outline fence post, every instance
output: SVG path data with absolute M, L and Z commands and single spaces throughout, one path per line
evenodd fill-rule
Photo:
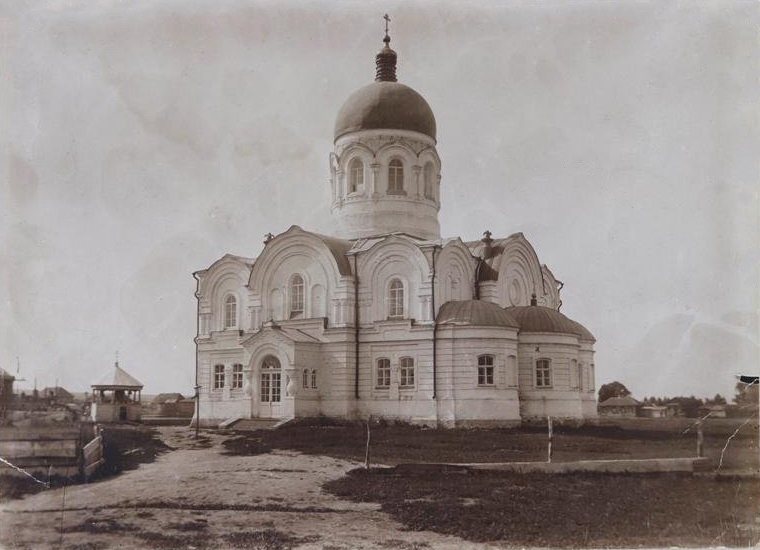
M 697 423 L 697 457 L 701 459 L 704 455 L 703 447 L 704 443 L 704 438 L 702 422 L 700 418 Z
M 552 450 L 553 435 L 553 431 L 552 420 L 551 416 L 547 416 L 548 426 L 548 441 L 547 460 L 548 464 L 552 462 L 552 456 L 553 448 Z
M 370 430 L 371 418 L 371 414 L 367 420 L 367 435 L 366 439 L 365 462 L 365 469 L 369 470 L 370 466 L 370 445 L 371 435 Z

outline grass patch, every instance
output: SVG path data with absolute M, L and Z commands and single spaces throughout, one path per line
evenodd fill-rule
M 724 480 L 673 474 L 633 475 L 573 474 L 561 475 L 482 471 L 472 471 L 467 474 L 421 473 L 399 473 L 393 469 L 359 469 L 340 479 L 325 484 L 325 489 L 338 496 L 361 502 L 379 502 L 384 510 L 408 528 L 417 531 L 427 530 L 458 536 L 475 542 L 502 541 L 512 545 L 564 547 L 645 546 L 751 546 L 760 542 L 760 526 L 757 522 L 760 481 L 731 478 Z
M 371 457 L 374 462 L 393 465 L 405 462 L 488 462 L 543 461 L 546 457 L 546 428 L 527 426 L 518 428 L 432 429 L 408 425 L 381 422 L 372 426 L 372 440 Z M 554 430 L 553 459 L 558 462 L 575 460 L 686 457 L 694 457 L 696 450 L 696 434 L 692 431 L 685 434 L 674 426 L 671 430 L 648 429 L 642 424 L 630 428 L 612 425 L 559 426 Z M 366 438 L 366 424 L 359 422 L 314 420 L 290 424 L 279 429 L 237 433 L 223 442 L 226 455 L 256 455 L 279 449 L 359 461 L 364 461 Z M 757 431 L 746 428 L 731 443 L 724 457 L 723 468 L 730 469 L 757 470 L 760 466 Z M 723 433 L 729 429 L 721 424 L 706 432 L 704 453 L 716 463 L 727 437 Z

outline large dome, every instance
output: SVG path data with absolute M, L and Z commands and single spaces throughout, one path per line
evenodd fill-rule
M 411 88 L 398 82 L 384 81 L 377 81 L 356 91 L 345 101 L 338 114 L 335 126 L 335 140 L 348 133 L 364 130 L 382 129 L 415 131 L 436 139 L 436 122 L 432 111 L 426 100 L 417 92 Z

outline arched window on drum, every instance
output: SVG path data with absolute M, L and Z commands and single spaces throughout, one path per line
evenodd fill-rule
M 355 158 L 350 161 L 348 171 L 348 194 L 362 192 L 364 187 L 364 164 L 359 158 Z
M 432 162 L 427 162 L 424 167 L 423 175 L 424 181 L 424 198 L 431 200 L 435 200 L 434 184 L 435 172 L 434 174 L 435 169 Z
M 388 194 L 404 194 L 404 170 L 402 161 L 398 159 L 392 159 L 389 164 L 388 171 Z

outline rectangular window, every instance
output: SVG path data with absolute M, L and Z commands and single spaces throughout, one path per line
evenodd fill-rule
M 220 364 L 214 365 L 214 372 L 213 389 L 223 389 L 225 380 L 224 365 Z
M 478 385 L 483 386 L 494 386 L 494 368 L 493 364 L 494 360 L 493 356 L 489 355 L 478 356 Z
M 280 402 L 281 398 L 280 382 L 281 378 L 281 373 L 277 372 L 262 372 L 260 376 L 261 383 L 260 384 L 260 398 L 261 402 Z
M 536 387 L 551 387 L 551 374 L 550 361 L 547 359 L 541 359 L 536 362 Z
M 260 380 L 261 380 L 260 387 L 260 398 L 261 402 L 269 402 L 270 400 L 271 382 L 270 373 L 262 373 Z
M 281 374 L 278 372 L 270 374 L 272 378 L 271 395 L 271 402 L 280 402 L 280 384 Z
M 232 374 L 232 382 L 231 389 L 242 389 L 243 385 L 243 364 L 234 364 Z
M 412 387 L 415 385 L 415 381 L 414 362 L 413 358 L 405 357 L 400 360 L 400 387 Z
M 385 358 L 377 360 L 376 383 L 376 388 L 389 388 L 390 384 L 391 371 L 390 364 L 390 360 Z

